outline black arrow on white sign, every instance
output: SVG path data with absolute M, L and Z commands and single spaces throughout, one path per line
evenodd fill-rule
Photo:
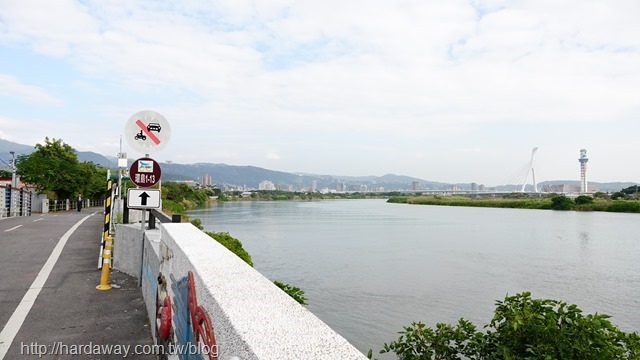
M 146 193 L 148 192 L 144 192 L 139 196 L 141 199 L 141 206 L 146 206 L 147 204 L 147 199 L 152 196 Z

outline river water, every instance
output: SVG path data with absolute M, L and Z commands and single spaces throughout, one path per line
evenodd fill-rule
M 491 320 L 495 301 L 522 291 L 531 291 L 534 298 L 550 298 L 576 304 L 586 313 L 605 313 L 612 316 L 612 322 L 625 331 L 640 331 L 640 215 L 610 213 L 456 207 L 390 204 L 382 200 L 324 200 L 309 202 L 242 202 L 214 203 L 209 207 L 188 212 L 190 218 L 200 218 L 205 230 L 229 233 L 240 240 L 253 259 L 254 267 L 268 278 L 292 284 L 303 289 L 309 299 L 307 308 L 364 353 L 373 348 L 375 354 L 384 343 L 396 339 L 401 328 L 417 320 L 433 326 L 437 322 L 455 323 L 461 316 L 481 327 Z

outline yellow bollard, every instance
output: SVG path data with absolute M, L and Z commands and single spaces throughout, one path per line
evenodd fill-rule
M 105 246 L 103 252 L 103 263 L 100 281 L 100 284 L 95 289 L 102 290 L 110 290 L 111 286 L 109 283 L 110 267 L 111 263 L 112 241 L 111 237 L 107 237 L 105 242 Z

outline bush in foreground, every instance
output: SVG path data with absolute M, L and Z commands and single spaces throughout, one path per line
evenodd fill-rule
M 446 359 L 584 359 L 640 359 L 640 337 L 637 332 L 627 333 L 620 330 L 608 320 L 609 316 L 602 314 L 583 315 L 576 305 L 569 305 L 560 301 L 545 299 L 532 299 L 529 291 L 513 296 L 507 296 L 504 301 L 498 301 L 492 321 L 484 327 L 487 331 L 478 331 L 471 322 L 461 319 L 456 326 L 438 323 L 434 330 L 419 322 L 415 322 L 410 326 L 404 328 L 398 340 L 385 344 L 380 353 L 395 353 L 401 360 Z M 371 349 L 368 356 L 372 358 Z

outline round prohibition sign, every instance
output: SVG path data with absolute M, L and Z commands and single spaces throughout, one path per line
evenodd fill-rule
M 128 120 L 125 127 L 125 137 L 129 145 L 136 150 L 145 154 L 160 150 L 166 146 L 171 134 L 171 127 L 165 117 L 157 112 L 150 110 L 143 110 L 132 115 Z

